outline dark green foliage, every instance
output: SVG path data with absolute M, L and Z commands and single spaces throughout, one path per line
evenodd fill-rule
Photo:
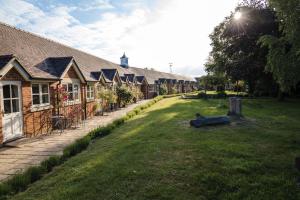
M 62 159 L 58 156 L 52 156 L 50 157 L 46 160 L 41 163 L 41 166 L 48 172 L 52 171 L 52 169 L 56 166 L 61 164 L 62 163 Z
M 168 94 L 168 89 L 166 84 L 161 84 L 159 88 L 159 93 L 160 95 L 164 95 Z
M 26 173 L 24 174 L 18 174 L 14 176 L 13 177 L 13 178 L 8 181 L 7 184 L 9 187 L 12 193 L 16 193 L 22 191 L 24 191 L 31 182 L 30 181 L 30 177 Z
M 196 95 L 191 96 L 195 98 L 190 98 L 193 99 L 198 99 L 196 98 L 203 99 L 221 99 L 229 97 L 248 97 L 250 96 L 246 93 L 241 93 L 235 94 L 231 93 L 227 94 L 225 91 L 220 91 L 222 92 L 212 93 L 207 94 L 209 93 L 200 92 Z
M 201 88 L 206 91 L 207 90 L 214 90 L 216 88 L 217 91 L 220 91 L 225 90 L 225 84 L 229 81 L 227 81 L 225 76 L 223 75 L 217 74 L 213 74 L 215 75 L 207 75 L 200 77 L 198 81 L 199 81 L 200 87 Z
M 72 144 L 65 148 L 63 152 L 63 158 L 65 158 L 65 159 L 73 156 L 79 153 L 88 147 L 89 144 L 91 140 L 92 139 L 88 136 L 86 136 L 82 138 L 75 141 L 76 142 Z
M 124 124 L 125 120 L 124 118 L 121 118 L 116 120 L 112 123 L 117 127 L 121 125 Z
M 248 1 L 250 2 L 245 1 L 244 4 L 236 8 L 236 12 L 242 12 L 242 17 L 238 20 L 236 20 L 233 13 L 217 26 L 210 36 L 212 43 L 213 50 L 211 51 L 210 56 L 206 65 L 206 70 L 211 73 L 215 74 L 226 74 L 227 78 L 233 83 L 243 80 L 248 87 L 250 95 L 254 92 L 258 81 L 269 78 L 268 73 L 265 72 L 265 68 L 267 61 L 267 48 L 262 48 L 258 43 L 260 37 L 267 34 L 276 36 L 279 34 L 278 21 L 277 23 L 274 10 L 267 7 L 258 0 Z
M 116 88 L 116 93 L 118 98 L 118 102 L 122 105 L 126 105 L 132 101 L 134 97 L 134 95 L 131 90 L 127 87 L 123 86 L 119 87 Z
M 8 195 L 11 191 L 11 190 L 10 186 L 6 183 L 0 183 L 0 199 L 4 199 L 6 195 Z
M 43 175 L 44 174 L 46 173 L 46 169 L 42 166 L 33 166 L 35 167 L 31 167 L 28 169 L 27 170 L 24 174 L 24 176 L 25 176 L 29 177 L 30 181 L 30 183 L 32 183 L 40 179 Z M 57 163 L 56 165 L 58 165 Z
M 199 92 L 197 96 L 199 97 L 197 98 L 201 98 L 206 99 L 207 98 L 207 94 L 204 92 Z
M 217 93 L 217 97 L 220 98 L 226 98 L 227 96 L 226 92 L 224 90 L 222 91 L 218 91 Z

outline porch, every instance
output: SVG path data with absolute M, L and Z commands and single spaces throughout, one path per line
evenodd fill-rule
M 58 155 L 62 154 L 64 148 L 78 139 L 81 138 L 87 134 L 92 130 L 100 126 L 104 126 L 110 123 L 116 119 L 123 117 L 128 112 L 140 105 L 148 102 L 150 100 L 143 100 L 116 111 L 107 113 L 103 116 L 95 116 L 91 119 L 86 120 L 84 124 L 80 128 L 69 130 L 65 130 L 62 134 L 58 131 L 52 134 L 48 135 L 43 135 L 38 137 L 32 138 L 24 138 L 7 144 L 0 148 L 0 182 L 28 168 L 28 167 L 37 165 L 41 162 L 49 157 L 54 155 Z

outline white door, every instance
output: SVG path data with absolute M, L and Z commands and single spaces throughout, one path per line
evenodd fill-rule
M 17 138 L 21 137 L 23 134 L 23 124 L 21 104 L 21 83 L 18 81 L 0 81 L 1 95 L 1 101 L 2 123 L 3 142 Z

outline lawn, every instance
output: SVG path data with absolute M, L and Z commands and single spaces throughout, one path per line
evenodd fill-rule
M 144 112 L 113 131 L 111 135 L 94 141 L 87 150 L 69 160 L 39 181 L 33 184 L 24 192 L 19 194 L 12 198 L 21 200 L 30 199 L 73 199 L 114 199 L 118 200 L 127 199 L 133 200 L 152 199 L 180 199 L 184 200 L 221 199 L 300 199 L 300 190 L 296 185 L 296 179 L 299 175 L 294 166 L 294 160 L 296 156 L 300 156 L 300 100 L 291 100 L 281 103 L 271 99 L 257 100 L 243 100 L 243 109 L 246 119 L 240 122 L 235 122 L 230 125 L 195 129 L 189 127 L 188 121 L 194 117 L 195 111 L 205 115 L 215 115 L 226 114 L 228 108 L 226 108 L 227 100 L 183 100 L 176 98 L 162 100 Z

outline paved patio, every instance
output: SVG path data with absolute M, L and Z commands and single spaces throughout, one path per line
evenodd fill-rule
M 144 100 L 117 111 L 109 113 L 107 113 L 103 116 L 96 116 L 92 119 L 86 121 L 82 127 L 76 129 L 70 130 L 66 130 L 62 133 L 54 133 L 50 135 L 45 135 L 33 138 L 25 138 L 6 144 L 4 147 L 0 148 L 0 182 L 5 180 L 11 176 L 15 174 L 19 173 L 24 170 L 31 166 L 39 165 L 42 161 L 53 155 L 61 155 L 64 148 L 78 139 L 86 135 L 90 131 L 100 126 L 104 126 L 119 118 L 125 116 L 127 112 L 142 104 L 147 102 L 150 100 Z

